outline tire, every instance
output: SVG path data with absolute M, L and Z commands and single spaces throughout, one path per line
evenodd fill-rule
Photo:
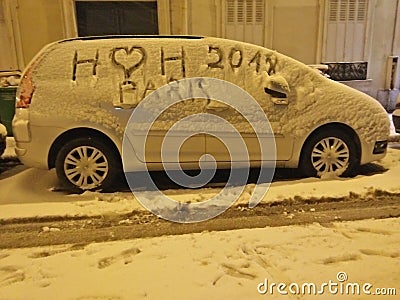
M 107 191 L 111 190 L 117 179 L 120 175 L 122 171 L 121 164 L 119 158 L 106 143 L 96 139 L 86 137 L 82 137 L 68 142 L 61 148 L 57 155 L 55 163 L 57 176 L 65 189 L 74 192 L 80 192 L 90 190 L 102 190 Z
M 1 136 L 0 134 L 0 155 L 1 157 L 4 153 L 6 148 L 6 138 L 5 136 Z
M 1 157 L 4 153 L 6 148 L 6 144 L 7 132 L 6 128 L 0 121 L 0 155 Z
M 337 176 L 354 176 L 355 172 L 359 165 L 359 155 L 354 140 L 349 135 L 342 131 L 331 129 L 326 129 L 328 130 L 320 131 L 309 138 L 303 148 L 300 164 L 300 167 L 305 176 L 309 177 L 313 177 L 317 176 L 322 177 L 325 175 L 331 174 Z

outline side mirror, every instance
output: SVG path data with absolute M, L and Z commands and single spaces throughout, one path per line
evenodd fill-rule
M 269 76 L 265 79 L 264 84 L 264 92 L 272 96 L 272 101 L 276 104 L 288 104 L 288 95 L 290 91 L 289 85 L 286 80 L 283 76 L 274 74 L 274 75 Z

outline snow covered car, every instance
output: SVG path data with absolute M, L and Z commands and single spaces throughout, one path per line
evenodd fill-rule
M 6 144 L 7 130 L 5 126 L 0 122 L 0 156 L 2 156 L 6 148 Z
M 386 112 L 376 100 L 363 93 L 326 78 L 304 64 L 277 52 L 256 45 L 230 40 L 208 37 L 182 36 L 116 36 L 112 37 L 90 37 L 70 39 L 49 44 L 37 54 L 24 71 L 17 93 L 16 112 L 13 122 L 13 131 L 16 142 L 16 152 L 20 160 L 28 166 L 48 169 L 55 168 L 60 181 L 68 188 L 74 190 L 111 189 L 122 171 L 122 144 L 125 128 L 133 110 L 147 96 L 170 82 L 191 77 L 216 78 L 232 83 L 243 89 L 257 101 L 270 122 L 276 147 L 275 163 L 279 167 L 300 168 L 307 177 L 332 173 L 339 175 L 352 175 L 359 165 L 380 159 L 385 156 L 389 131 L 389 122 Z M 134 148 L 136 155 L 123 162 L 125 171 L 159 170 L 178 162 L 172 159 L 164 165 L 160 153 L 163 137 L 162 131 L 184 117 L 189 110 L 192 115 L 202 113 L 209 108 L 207 100 L 196 99 L 182 104 L 190 107 L 175 106 L 159 120 L 160 127 L 150 131 L 146 139 L 154 141 L 144 149 Z M 221 150 L 225 147 L 211 135 L 198 134 L 186 140 L 189 145 L 180 149 L 178 165 L 185 169 L 199 169 L 199 158 L 211 153 L 220 167 L 230 166 L 231 155 Z M 249 159 L 252 166 L 264 166 L 268 163 L 259 159 L 260 148 L 253 147 L 254 132 L 245 127 L 238 128 L 250 152 Z M 233 108 L 214 113 L 233 123 L 242 118 Z

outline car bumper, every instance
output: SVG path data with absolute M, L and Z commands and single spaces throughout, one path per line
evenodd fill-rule
M 373 143 L 362 143 L 361 150 L 362 151 L 360 163 L 362 165 L 384 158 L 387 152 L 388 141 L 386 140 L 379 140 Z
M 373 153 L 374 155 L 378 154 L 382 154 L 386 153 L 387 148 L 388 144 L 388 141 L 386 140 L 384 141 L 379 141 L 375 142 L 375 144 L 373 149 Z
M 42 169 L 48 169 L 47 156 L 42 149 L 43 145 L 32 143 L 28 143 L 20 142 L 16 141 L 15 151 L 19 160 L 26 166 L 31 167 Z

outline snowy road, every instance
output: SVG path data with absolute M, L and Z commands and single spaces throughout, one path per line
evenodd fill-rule
M 114 241 L 125 239 L 152 237 L 167 235 L 176 235 L 208 231 L 220 231 L 250 228 L 258 228 L 306 224 L 318 222 L 327 226 L 336 221 L 349 221 L 367 219 L 380 219 L 394 217 L 400 217 L 400 193 L 376 192 L 364 197 L 328 198 L 318 201 L 310 199 L 306 201 L 285 201 L 268 205 L 260 205 L 253 209 L 243 206 L 234 207 L 218 217 L 205 222 L 190 224 L 178 224 L 160 219 L 149 213 L 132 213 L 120 215 L 112 215 L 94 218 L 48 218 L 3 222 L 0 227 L 0 248 L 9 248 L 30 247 L 63 244 L 71 244 L 84 245 L 96 242 Z

